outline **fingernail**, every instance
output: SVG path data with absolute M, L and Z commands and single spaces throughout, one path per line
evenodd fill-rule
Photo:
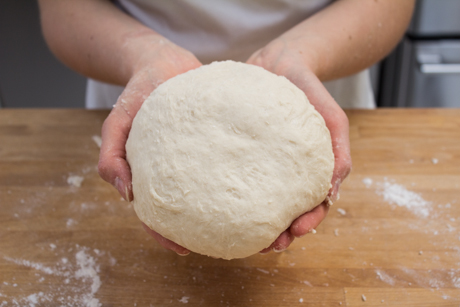
M 127 197 L 127 189 L 122 180 L 118 177 L 116 177 L 115 180 L 115 186 L 119 192 L 125 200 L 129 201 L 129 197 Z
M 258 254 L 265 255 L 270 253 L 270 250 L 264 252 L 260 251 L 262 252 L 258 252 L 260 253 Z
M 187 252 L 182 254 L 177 252 L 178 255 L 181 256 L 186 256 L 190 254 L 190 251 Z
M 315 234 L 318 232 L 314 229 L 311 229 L 309 232 L 310 233 Z
M 129 202 L 131 201 L 129 195 L 128 187 L 126 185 L 125 188 L 125 197 L 126 195 L 125 199 Z
M 277 247 L 273 248 L 273 251 L 276 253 L 280 253 L 285 251 L 287 249 L 285 248 L 275 248 Z

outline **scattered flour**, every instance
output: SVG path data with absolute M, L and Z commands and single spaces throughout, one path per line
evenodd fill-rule
M 343 209 L 342 208 L 338 208 L 337 210 L 340 214 L 344 216 L 344 214 L 345 216 L 347 212 Z
M 76 253 L 76 257 L 77 265 L 81 268 L 75 272 L 75 276 L 77 279 L 80 278 L 84 281 L 88 280 L 92 281 L 91 288 L 91 292 L 84 294 L 82 298 L 85 305 L 93 307 L 100 306 L 98 299 L 94 298 L 94 294 L 97 292 L 101 285 L 100 278 L 98 274 L 99 270 L 99 266 L 96 263 L 93 257 L 89 256 L 85 251 L 86 250 L 82 250 Z
M 361 297 L 363 302 L 367 301 L 366 300 L 366 297 L 363 293 Z
M 401 207 L 404 207 L 409 210 L 413 213 L 421 217 L 428 217 L 430 213 L 432 203 L 425 200 L 418 194 L 412 191 L 406 189 L 403 185 L 392 183 L 386 179 L 381 183 L 377 183 L 377 194 L 383 196 L 385 201 L 391 204 L 395 204 Z
M 188 301 L 190 297 L 184 296 L 179 300 L 178 301 L 185 304 L 189 302 Z
M 94 135 L 93 134 L 92 139 L 99 148 L 101 148 L 102 143 L 102 139 L 101 137 L 97 135 Z
M 395 285 L 395 280 L 390 276 L 388 274 L 381 270 L 376 270 L 375 272 L 378 278 L 382 281 L 390 285 Z
M 373 182 L 374 181 L 370 178 L 365 178 L 361 181 L 365 184 L 366 188 L 370 188 Z
M 436 158 L 432 158 L 432 160 L 431 160 L 433 164 L 436 164 L 440 161 Z
M 459 289 L 460 289 L 460 269 L 456 269 L 440 270 L 438 272 L 434 272 L 430 270 L 427 272 L 406 268 L 402 268 L 402 271 L 419 286 L 426 288 L 438 289 L 443 288 L 449 288 L 453 287 Z M 411 285 L 410 281 L 408 284 Z
M 339 229 L 337 228 L 335 229 L 334 230 L 334 234 L 335 236 L 339 236 Z
M 257 270 L 265 274 L 269 274 L 269 271 L 259 268 L 256 268 Z
M 452 283 L 452 284 L 455 288 L 460 289 L 460 271 L 458 270 L 451 269 L 451 270 L 448 274 L 451 279 Z
M 96 261 L 95 257 L 99 257 L 106 253 L 102 252 L 98 253 L 93 257 L 89 248 L 76 245 L 74 262 L 64 257 L 60 258 L 54 267 L 49 267 L 37 262 L 4 256 L 3 258 L 18 265 L 28 267 L 37 271 L 35 274 L 39 278 L 38 282 L 42 283 L 45 279 L 40 274 L 40 272 L 60 278 L 62 278 L 61 282 L 49 284 L 47 290 L 36 293 L 14 297 L 3 295 L 4 300 L 0 303 L 0 307 L 5 306 L 26 306 L 30 307 L 47 306 L 52 305 L 59 302 L 59 306 L 74 306 L 97 307 L 102 306 L 98 299 L 94 297 L 101 285 L 101 281 L 99 275 L 100 268 Z M 115 265 L 116 261 L 111 255 L 109 261 L 111 265 Z M 10 283 L 4 282 L 5 286 Z
M 112 266 L 116 265 L 117 261 L 114 257 L 110 256 L 109 260 L 109 264 Z
M 67 179 L 67 183 L 72 186 L 79 187 L 81 187 L 81 185 L 84 179 L 82 176 L 74 175 L 70 175 Z
M 39 297 L 40 295 L 38 294 L 33 294 L 26 297 L 26 298 L 29 304 L 30 307 L 30 305 L 35 306 L 36 303 L 37 305 L 39 301 Z
M 69 227 L 70 227 L 76 224 L 77 222 L 71 218 L 69 218 L 66 223 L 66 226 Z
M 5 256 L 4 259 L 11 262 L 15 263 L 15 264 L 24 266 L 29 267 L 42 272 L 49 275 L 62 276 L 67 276 L 71 273 L 67 272 L 62 272 L 58 270 L 47 267 L 39 263 L 33 262 L 27 260 L 21 259 L 16 259 L 8 257 Z

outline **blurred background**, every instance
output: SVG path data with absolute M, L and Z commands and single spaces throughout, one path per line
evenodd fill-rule
M 371 73 L 375 96 L 378 107 L 460 107 L 460 0 L 418 0 L 416 8 L 411 24 L 401 42 L 387 58 L 371 68 Z M 0 107 L 84 108 L 86 79 L 67 68 L 55 59 L 47 47 L 41 34 L 37 1 L 28 0 L 1 0 L 0 5 Z

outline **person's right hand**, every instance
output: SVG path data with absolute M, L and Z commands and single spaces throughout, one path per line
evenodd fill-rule
M 129 81 L 102 127 L 102 140 L 98 168 L 99 173 L 102 178 L 113 185 L 125 200 L 129 201 L 133 200 L 132 183 L 132 177 L 130 168 L 126 158 L 125 144 L 128 138 L 133 120 L 144 101 L 156 87 L 170 78 L 201 66 L 201 64 L 192 53 L 159 36 L 153 38 L 148 35 L 149 42 L 140 44 L 140 48 L 145 48 L 139 54 L 138 58 L 133 61 L 132 73 Z M 164 247 L 172 250 L 182 255 L 189 254 L 188 250 L 162 237 L 153 231 L 146 231 L 151 235 Z M 135 45 L 128 48 L 136 48 Z
M 330 204 L 339 198 L 339 186 L 348 175 L 351 169 L 351 162 L 349 138 L 349 125 L 347 116 L 326 89 L 311 68 L 306 64 L 304 51 L 282 39 L 276 39 L 265 47 L 257 51 L 248 59 L 247 63 L 261 67 L 278 75 L 284 76 L 305 93 L 311 103 L 324 119 L 331 136 L 332 146 L 335 159 L 333 175 L 331 181 L 331 188 L 327 198 L 320 204 L 310 211 L 303 214 L 292 222 L 291 226 L 281 234 L 272 245 L 262 250 L 262 255 L 272 250 L 279 252 L 285 250 L 293 241 L 295 237 L 301 237 L 315 229 L 327 215 Z

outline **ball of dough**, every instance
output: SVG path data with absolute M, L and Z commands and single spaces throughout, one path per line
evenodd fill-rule
M 256 66 L 229 61 L 213 63 L 177 76 L 161 84 L 145 101 L 134 120 L 126 146 L 127 154 L 133 177 L 134 208 L 139 218 L 149 227 L 165 237 L 194 252 L 210 256 L 227 259 L 248 257 L 269 246 L 298 217 L 321 203 L 328 195 L 334 164 L 330 134 L 323 119 L 310 103 L 304 93 L 284 77 L 278 76 Z

